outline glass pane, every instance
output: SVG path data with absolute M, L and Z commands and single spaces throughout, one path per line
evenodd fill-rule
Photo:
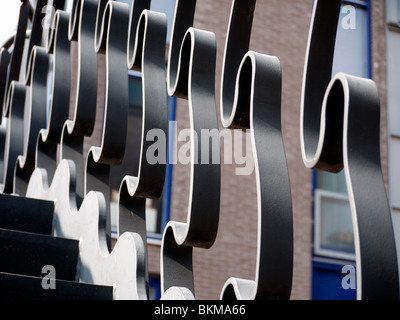
M 399 258 L 400 254 L 400 208 L 394 208 L 396 209 L 392 209 L 392 220 L 394 231 L 395 238 L 397 251 L 397 255 Z
M 400 107 L 398 102 L 400 101 L 400 92 L 399 88 L 400 78 L 400 65 L 398 62 L 398 58 L 400 55 L 400 33 L 396 32 L 387 32 L 387 39 L 388 47 L 387 51 L 388 57 L 387 65 L 390 66 L 387 70 L 388 78 L 387 84 L 388 88 L 388 113 L 389 131 L 400 132 Z
M 334 57 L 334 61 L 332 74 L 334 75 L 338 72 L 344 72 L 355 76 L 368 77 L 368 58 L 367 54 L 368 50 L 367 45 L 367 14 L 365 9 L 354 6 L 347 6 L 347 10 L 343 4 L 342 9 L 339 19 Z
M 347 253 L 354 253 L 354 240 L 352 222 L 350 207 L 349 202 L 347 199 L 336 198 L 323 196 L 321 199 L 320 233 L 320 248 L 325 249 L 339 251 Z
M 400 139 L 393 137 L 390 141 L 390 178 L 391 176 L 390 183 L 390 199 L 391 203 L 395 203 L 396 205 L 400 205 L 400 165 L 399 161 L 400 157 Z
M 347 190 L 344 171 L 343 169 L 342 171 L 336 174 L 331 173 L 327 172 L 318 172 L 318 184 L 317 188 L 320 189 L 336 192 L 340 193 L 347 194 Z
M 151 10 L 165 13 L 167 18 L 167 42 L 171 41 L 170 40 L 175 9 L 175 0 L 152 0 L 151 6 Z

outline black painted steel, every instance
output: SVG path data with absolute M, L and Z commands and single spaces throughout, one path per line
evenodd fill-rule
M 0 229 L 0 253 L 2 257 L 0 261 L 0 271 L 5 272 L 25 275 L 38 276 L 43 276 L 42 272 L 42 268 L 47 265 L 53 266 L 56 271 L 57 279 L 75 281 L 79 252 L 79 242 L 75 240 L 53 237 L 46 235 L 4 229 Z
M 289 299 L 291 291 L 293 262 L 293 220 L 289 177 L 281 129 L 281 101 L 282 83 L 281 66 L 278 58 L 248 51 L 252 24 L 256 1 L 239 0 L 233 2 L 224 59 L 223 78 L 221 86 L 221 115 L 223 126 L 230 128 L 248 129 L 251 138 L 255 168 L 257 195 L 258 230 L 257 241 L 257 262 L 254 281 L 245 279 L 232 278 L 227 281 L 221 295 L 222 299 Z
M 71 51 L 71 56 L 77 61 L 71 68 L 71 78 L 77 77 L 71 90 L 71 102 L 70 107 L 73 111 L 73 117 L 65 122 L 62 132 L 60 154 L 61 159 L 67 159 L 73 161 L 77 175 L 77 180 L 75 185 L 77 206 L 79 207 L 85 195 L 85 167 L 83 150 L 84 138 L 92 135 L 95 123 L 97 100 L 97 80 L 98 76 L 97 67 L 97 54 L 95 50 L 95 36 L 98 6 L 99 1 L 93 0 L 74 0 L 69 25 L 69 36 Z M 103 5 L 107 1 L 101 0 L 99 4 Z
M 136 232 L 140 237 L 135 240 L 136 245 L 146 254 L 142 257 L 138 257 L 138 275 L 137 290 L 139 299 L 148 299 L 148 283 L 149 279 L 147 261 L 146 199 L 157 199 L 161 198 L 165 180 L 166 158 L 151 165 L 147 153 L 154 142 L 147 139 L 152 130 L 156 129 L 158 133 L 168 134 L 168 113 L 166 90 L 166 81 L 165 54 L 167 23 L 165 15 L 144 9 L 138 20 L 136 10 L 148 7 L 149 1 L 137 1 L 131 9 L 131 17 L 129 29 L 128 56 L 128 68 L 142 72 L 142 85 L 143 89 L 141 135 L 135 138 L 140 140 L 141 149 L 127 151 L 133 153 L 133 157 L 137 159 L 138 167 L 136 176 L 126 175 L 121 184 L 119 192 L 119 203 L 118 212 L 119 216 L 118 231 L 119 236 L 125 232 Z M 168 151 L 165 144 L 159 152 Z
M 4 194 L 0 194 L 0 201 L 1 205 L 0 212 L 0 228 L 5 229 L 28 232 L 51 235 L 53 229 L 54 203 L 50 201 L 40 200 Z
M 104 286 L 94 285 L 70 281 L 55 279 L 54 289 L 50 289 L 44 290 L 42 286 L 43 277 L 36 277 L 19 275 L 0 272 L 0 300 L 28 300 L 32 301 L 49 300 L 113 300 L 113 287 L 109 286 Z M 45 279 L 45 281 L 51 281 L 46 279 Z
M 398 265 L 391 214 L 381 169 L 380 154 L 380 101 L 377 86 L 372 80 L 352 76 L 342 73 L 331 76 L 333 55 L 341 1 L 319 0 L 314 3 L 311 30 L 306 58 L 301 115 L 301 144 L 304 164 L 308 167 L 336 173 L 344 168 L 353 222 L 355 241 L 357 272 L 357 294 L 359 299 L 399 299 Z
M 15 168 L 14 188 L 14 192 L 20 195 L 25 195 L 30 176 L 35 168 L 36 156 L 36 144 L 38 135 L 41 129 L 46 127 L 47 111 L 47 78 L 49 63 L 49 56 L 45 48 L 38 46 L 34 46 L 29 57 L 25 83 L 27 92 L 27 97 L 24 109 L 24 145 L 22 154 L 18 156 Z
M 105 92 L 103 108 L 103 124 L 101 141 L 99 147 L 93 146 L 89 150 L 86 162 L 85 173 L 85 194 L 90 191 L 101 191 L 105 197 L 107 204 L 107 209 L 106 216 L 101 218 L 105 220 L 105 230 L 100 230 L 100 236 L 105 237 L 108 248 L 111 252 L 111 232 L 110 199 L 111 193 L 109 179 L 111 165 L 120 165 L 124 157 L 127 131 L 127 122 L 129 103 L 128 80 L 126 61 L 126 45 L 128 37 L 129 9 L 128 5 L 114 2 L 108 2 L 103 9 L 99 3 L 98 10 L 95 43 L 95 48 L 98 55 L 105 55 L 105 61 L 104 76 L 105 82 Z
M 217 45 L 214 33 L 193 28 L 197 0 L 177 0 L 168 57 L 165 62 L 167 23 L 165 14 L 150 11 L 150 0 L 136 0 L 132 6 L 114 1 L 74 0 L 71 14 L 58 10 L 50 29 L 42 28 L 42 12 L 50 2 L 56 9 L 64 8 L 65 0 L 38 0 L 33 7 L 27 0 L 21 5 L 18 27 L 13 41 L 7 41 L 0 51 L 0 98 L 8 124 L 0 127 L 2 178 L 0 201 L 0 297 L 6 288 L 17 298 L 74 299 L 149 298 L 149 273 L 147 262 L 146 199 L 160 199 L 163 193 L 169 144 L 168 95 L 187 100 L 190 138 L 190 174 L 186 222 L 170 221 L 163 232 L 160 259 L 162 298 L 195 299 L 193 249 L 210 249 L 216 240 L 219 223 L 221 177 L 220 146 L 204 149 L 213 133 L 220 133 L 215 96 L 215 78 Z M 317 0 L 314 4 L 309 43 L 306 59 L 301 116 L 301 143 L 304 164 L 309 168 L 335 172 L 345 169 L 355 233 L 358 283 L 358 297 L 363 299 L 398 298 L 399 291 L 397 261 L 391 218 L 380 165 L 379 134 L 380 103 L 377 88 L 373 81 L 342 74 L 331 76 L 340 0 Z M 238 129 L 250 135 L 257 191 L 257 255 L 254 279 L 228 278 L 221 292 L 221 299 L 290 299 L 293 268 L 293 221 L 291 191 L 281 125 L 282 72 L 279 58 L 249 51 L 256 0 L 233 0 L 224 56 L 220 100 L 220 121 L 225 129 Z M 129 137 L 129 118 L 128 69 L 141 73 L 143 94 L 139 135 Z M 110 168 L 123 165 L 128 171 L 119 172 L 116 180 L 121 181 L 117 206 L 118 228 L 115 246 L 111 246 L 110 214 L 111 210 Z M 53 265 L 57 272 L 57 291 L 45 291 L 41 287 L 41 268 L 45 265 Z M 102 113 L 101 141 L 84 154 L 84 140 L 93 134 L 97 109 Z M 141 145 L 138 150 L 127 150 L 127 140 Z M 22 65 L 24 55 L 28 58 L 26 67 Z M 133 158 L 137 167 L 126 162 Z M 33 28 L 27 31 L 29 19 Z
M 48 87 L 48 91 L 51 96 L 48 113 L 46 129 L 41 129 L 39 135 L 37 143 L 36 164 L 36 168 L 43 168 L 46 172 L 47 179 L 46 183 L 51 182 L 58 164 L 60 144 L 63 126 L 69 115 L 70 89 L 70 72 L 70 43 L 68 37 L 69 16 L 65 11 L 58 10 L 55 15 L 51 30 L 48 37 L 47 46 L 47 51 L 50 55 L 51 63 L 51 82 Z
M 219 222 L 220 190 L 220 154 L 214 155 L 210 152 L 203 155 L 205 151 L 202 147 L 205 143 L 202 131 L 204 130 L 208 133 L 218 129 L 215 95 L 216 43 L 215 34 L 202 30 L 196 29 L 192 27 L 196 1 L 181 1 L 176 2 L 174 25 L 170 47 L 167 78 L 169 95 L 187 99 L 189 109 L 191 150 L 190 151 L 190 183 L 188 193 L 189 200 L 186 223 L 170 221 L 165 228 L 162 245 L 161 274 L 162 290 L 168 297 L 168 290 L 172 295 L 174 290 L 178 290 L 184 295 L 187 288 L 194 297 L 194 290 L 192 257 L 193 247 L 208 249 L 212 246 L 216 238 Z M 213 156 L 218 158 L 218 162 L 213 164 Z

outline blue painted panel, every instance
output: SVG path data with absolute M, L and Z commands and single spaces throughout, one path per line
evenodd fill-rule
M 341 273 L 343 265 L 332 264 L 321 262 L 317 262 L 313 261 L 312 266 L 312 300 L 356 300 L 356 289 L 347 289 L 347 290 L 342 287 L 342 281 L 346 274 Z M 355 282 L 355 276 L 354 279 Z

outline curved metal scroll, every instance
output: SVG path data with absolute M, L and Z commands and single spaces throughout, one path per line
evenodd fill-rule
M 9 91 L 6 100 L 6 106 L 9 111 L 9 120 L 6 129 L 4 152 L 3 169 L 2 193 L 14 193 L 14 170 L 17 159 L 23 152 L 24 144 L 24 114 L 26 94 L 27 89 L 25 84 L 16 81 L 12 81 L 9 87 Z
M 112 250 L 105 246 L 105 218 L 109 211 L 106 195 L 99 191 L 100 187 L 96 183 L 96 166 L 102 166 L 104 163 L 97 163 L 96 160 L 114 163 L 116 154 L 119 159 L 123 156 L 121 152 L 114 154 L 112 144 L 113 140 L 103 136 L 103 144 L 100 150 L 92 149 L 88 161 L 89 171 L 87 177 L 87 191 L 81 203 L 76 202 L 77 192 L 77 187 L 80 171 L 73 160 L 66 158 L 60 160 L 49 187 L 45 185 L 44 169 L 38 168 L 32 173 L 26 196 L 55 201 L 55 213 L 54 231 L 55 235 L 80 240 L 79 264 L 77 270 L 77 280 L 84 282 L 114 286 L 114 299 L 137 299 L 143 296 L 142 292 L 147 289 L 142 286 L 143 280 L 142 260 L 145 254 L 143 241 L 139 234 L 131 232 L 125 232 L 121 234 Z M 112 97 L 106 96 L 104 108 L 121 106 L 111 99 L 116 98 L 121 102 L 119 93 L 124 93 L 127 101 L 126 39 L 117 43 L 112 42 L 119 39 L 114 34 L 121 31 L 121 22 L 127 32 L 129 12 L 128 7 L 124 4 L 109 2 L 108 7 L 103 7 L 105 13 L 99 13 L 99 21 L 102 21 L 100 14 L 104 14 L 104 30 L 108 30 L 106 35 L 111 37 L 100 37 L 99 43 L 108 45 L 104 47 L 98 46 L 99 50 L 105 49 L 110 58 L 109 63 L 116 63 L 112 60 L 116 58 L 119 67 L 113 72 L 121 72 L 117 75 L 111 71 L 109 82 L 115 80 L 125 86 L 120 88 L 109 87 Z M 106 112 L 104 129 L 109 129 L 110 119 L 126 120 L 126 116 L 119 114 L 111 115 Z M 85 11 L 89 16 L 93 11 L 80 10 L 78 20 L 86 20 Z M 73 125 L 73 121 L 65 125 L 63 134 L 67 134 L 68 125 Z M 72 132 L 66 139 L 80 137 Z M 77 92 L 77 96 L 84 100 L 84 92 Z M 122 125 L 120 134 L 126 137 L 126 131 Z M 55 72 L 62 72 L 66 69 L 59 69 Z M 88 110 L 79 110 L 75 113 L 84 112 Z M 84 107 L 83 100 L 78 103 Z M 97 151 L 101 152 L 97 159 Z M 84 87 L 87 83 L 80 83 Z M 76 120 L 83 119 L 77 116 Z M 101 7 L 98 12 L 103 12 Z M 117 58 L 115 54 L 121 54 Z
M 341 0 L 315 0 L 305 68 L 301 114 L 301 143 L 303 160 L 306 167 L 333 172 L 338 172 L 344 168 L 350 203 L 355 241 L 357 272 L 357 298 L 362 299 L 399 299 L 399 285 L 396 252 L 391 215 L 381 169 L 380 156 L 380 102 L 377 87 L 372 80 L 355 77 L 340 73 L 331 78 L 332 62 Z
M 39 130 L 46 126 L 46 98 L 47 94 L 46 87 L 49 57 L 44 49 L 40 47 L 43 30 L 40 17 L 42 7 L 46 4 L 46 0 L 39 0 L 32 16 L 32 29 L 29 34 L 29 44 L 25 47 L 28 21 L 30 17 L 29 8 L 29 3 L 23 3 L 20 8 L 17 30 L 13 40 L 13 50 L 11 56 L 3 50 L 2 55 L 2 61 L 9 62 L 8 70 L 4 69 L 7 76 L 2 76 L 0 85 L 1 97 L 4 102 L 3 108 L 4 116 L 9 118 L 12 112 L 13 117 L 7 126 L 4 146 L 3 177 L 2 192 L 25 195 L 27 185 L 31 174 L 35 167 L 35 159 L 36 141 Z M 24 53 L 28 57 L 25 68 L 26 74 L 21 76 L 21 70 Z M 57 1 L 53 4 L 58 7 L 61 1 Z M 12 107 L 14 111 L 10 112 Z
M 20 195 L 25 195 L 27 186 L 31 175 L 35 168 L 36 158 L 36 148 L 37 138 L 41 129 L 46 127 L 47 113 L 47 77 L 49 66 L 49 56 L 45 48 L 34 45 L 28 63 L 28 68 L 26 73 L 27 99 L 24 112 L 24 147 L 22 155 L 18 156 L 15 167 L 14 188 L 14 192 Z
M 256 0 L 234 0 L 232 6 L 231 17 L 225 51 L 221 100 L 221 116 L 223 125 L 228 128 L 250 129 L 253 154 L 255 161 L 255 172 L 257 192 L 257 212 L 258 218 L 257 251 L 257 262 L 255 276 L 255 280 L 250 280 L 231 278 L 225 283 L 221 296 L 222 299 L 289 299 L 291 291 L 293 260 L 293 222 L 290 184 L 281 128 L 281 102 L 282 82 L 281 67 L 278 58 L 249 51 L 243 56 L 242 54 L 248 50 L 255 4 Z
M 193 20 L 196 1 L 184 1 L 180 0 L 176 2 L 174 28 L 170 48 L 168 66 L 168 94 L 188 99 L 190 126 L 190 141 L 191 145 L 190 156 L 190 172 L 189 203 L 186 223 L 170 221 L 164 231 L 162 245 L 161 270 L 161 282 L 163 298 L 167 299 L 181 295 L 190 298 L 194 298 L 194 289 L 192 263 L 192 257 L 193 247 L 210 248 L 215 241 L 219 220 L 220 190 L 220 164 L 213 163 L 211 153 L 205 156 L 202 149 L 202 130 L 209 132 L 218 129 L 215 100 L 215 81 L 216 41 L 214 33 L 191 28 Z
M 103 110 L 104 110 L 101 143 L 100 147 L 92 146 L 89 150 L 86 163 L 85 174 L 85 196 L 90 190 L 102 192 L 106 200 L 107 206 L 107 210 L 105 218 L 106 229 L 100 235 L 106 239 L 108 250 L 111 250 L 111 213 L 110 215 L 111 192 L 109 184 L 110 166 L 120 164 L 124 158 L 127 130 L 127 122 L 129 102 L 128 89 L 128 78 L 126 62 L 126 48 L 129 17 L 129 8 L 127 4 L 112 2 L 108 2 L 105 7 L 103 12 L 100 4 L 98 8 L 95 47 L 98 55 L 105 55 L 106 58 L 104 71 L 106 76 L 105 91 Z
M 149 137 L 149 132 L 154 129 L 161 133 L 166 135 L 168 132 L 168 112 L 166 81 L 165 53 L 166 43 L 167 23 L 165 14 L 158 13 L 152 11 L 144 10 L 135 29 L 133 26 L 135 22 L 134 18 L 135 14 L 132 14 L 128 47 L 128 67 L 132 70 L 137 70 L 142 72 L 142 86 L 143 90 L 142 113 L 142 122 L 141 149 L 139 154 L 138 183 L 135 195 L 139 197 L 157 199 L 161 196 L 165 180 L 166 160 L 150 164 L 146 156 L 148 150 L 153 143 Z M 136 30 L 135 35 L 131 34 Z
M 85 137 L 91 136 L 95 123 L 97 96 L 97 81 L 98 75 L 97 56 L 94 46 L 98 5 L 104 7 L 105 0 L 98 1 L 94 0 L 74 0 L 73 6 L 73 10 L 70 16 L 69 33 L 69 39 L 71 42 L 71 51 L 75 53 L 77 58 L 76 67 L 71 69 L 71 76 L 76 74 L 75 88 L 71 92 L 73 103 L 74 112 L 73 119 L 66 121 L 62 132 L 60 154 L 61 159 L 69 159 L 74 162 L 78 173 L 76 184 L 76 200 L 79 207 L 85 195 L 84 189 L 85 184 L 84 180 L 85 174 L 84 168 L 83 145 Z
M 55 15 L 47 45 L 47 52 L 52 55 L 52 75 L 50 87 L 51 95 L 47 127 L 40 131 L 37 143 L 36 164 L 36 168 L 42 168 L 46 171 L 47 183 L 52 181 L 59 159 L 59 144 L 61 139 L 63 124 L 68 120 L 69 112 L 70 84 L 70 43 L 68 36 L 69 14 L 63 11 L 58 10 Z
M 119 236 L 127 232 L 132 232 L 139 236 L 136 246 L 142 248 L 145 255 L 138 257 L 137 288 L 139 299 L 148 299 L 148 283 L 149 279 L 147 261 L 146 203 L 146 198 L 157 199 L 161 196 L 164 185 L 166 164 L 164 160 L 151 165 L 146 155 L 153 142 L 148 141 L 149 134 L 153 129 L 165 136 L 168 129 L 168 117 L 166 88 L 165 53 L 167 24 L 165 14 L 144 10 L 137 21 L 134 17 L 138 14 L 135 10 L 143 10 L 142 2 L 135 2 L 131 16 L 128 47 L 128 65 L 130 69 L 134 69 L 142 72 L 142 87 L 143 93 L 141 134 L 139 138 L 141 147 L 134 156 L 138 157 L 138 161 L 137 176 L 125 176 L 121 184 L 119 193 L 118 230 Z
M 24 48 L 26 35 L 29 16 L 29 5 L 27 2 L 23 2 L 20 7 L 17 29 L 14 38 L 13 43 L 13 47 L 14 47 L 9 59 L 9 65 L 5 81 L 1 83 L 1 87 L 0 92 L 3 92 L 2 101 L 1 116 L 9 117 L 9 110 L 6 101 L 7 97 L 6 96 L 12 81 L 18 81 L 20 78 L 20 71 L 23 58 Z

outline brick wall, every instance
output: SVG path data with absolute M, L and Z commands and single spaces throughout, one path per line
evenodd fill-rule
M 388 186 L 388 131 L 387 98 L 387 55 L 386 51 L 387 46 L 386 41 L 386 11 L 385 0 L 379 0 L 377 1 L 371 1 L 371 43 L 372 65 L 372 77 L 379 89 L 381 104 L 381 154 L 382 168 L 386 186 Z

